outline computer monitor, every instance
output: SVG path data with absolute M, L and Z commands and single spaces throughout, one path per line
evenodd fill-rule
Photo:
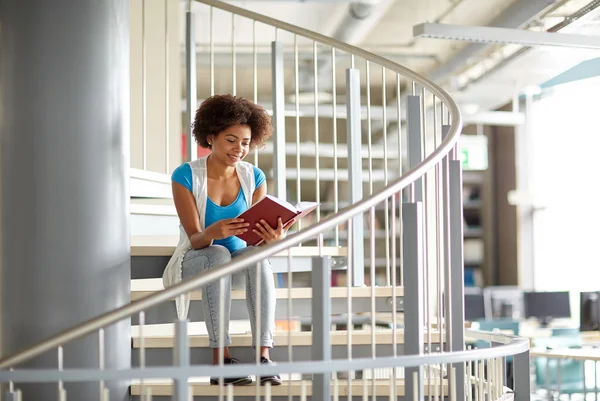
M 523 289 L 515 286 L 488 286 L 483 291 L 488 310 L 486 310 L 487 315 L 494 319 L 501 319 L 520 320 L 524 318 L 524 312 Z
M 538 320 L 543 327 L 547 326 L 553 319 L 560 318 L 571 318 L 569 291 L 559 291 L 557 292 L 524 292 L 524 296 L 525 312 L 526 318 L 534 318 Z
M 600 291 L 595 292 L 580 292 L 580 331 L 596 331 L 600 330 Z
M 475 321 L 485 319 L 485 314 L 484 297 L 482 293 L 470 293 L 465 293 L 464 298 L 465 320 L 470 321 Z

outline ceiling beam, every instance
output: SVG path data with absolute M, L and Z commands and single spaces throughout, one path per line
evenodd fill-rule
M 539 32 L 521 29 L 516 29 L 478 26 L 466 26 L 443 24 L 424 23 L 414 26 L 413 31 L 415 37 L 440 39 L 457 40 L 480 43 L 507 44 L 514 44 L 526 46 L 553 46 L 575 48 L 600 49 L 600 36 L 594 36 L 558 33 L 554 32 Z
M 539 14 L 553 6 L 559 0 L 516 0 L 495 18 L 487 24 L 488 26 L 508 28 L 516 28 L 523 27 Z M 480 54 L 490 46 L 487 44 L 476 43 L 467 46 L 456 54 L 439 68 L 429 74 L 429 78 L 437 82 L 449 76 L 461 68 Z
M 525 117 L 524 113 L 505 111 L 485 111 L 472 114 L 463 114 L 463 125 L 478 124 L 492 126 L 517 126 L 525 123 Z
M 317 154 L 314 142 L 301 142 L 298 152 L 300 156 L 308 156 L 313 157 Z M 334 147 L 332 143 L 320 143 L 318 147 L 319 151 L 318 153 L 320 158 L 330 158 L 334 157 Z M 372 145 L 371 152 L 371 159 L 384 159 L 384 149 L 382 145 Z M 337 144 L 337 158 L 347 158 L 348 152 L 347 144 Z M 286 143 L 285 151 L 287 155 L 296 155 L 296 143 Z M 273 147 L 273 142 L 266 142 L 264 149 L 259 150 L 261 154 L 267 154 L 272 153 Z M 387 159 L 396 159 L 398 152 L 397 148 L 388 148 Z M 367 145 L 363 145 L 361 151 L 361 157 L 367 159 L 369 156 L 369 150 Z

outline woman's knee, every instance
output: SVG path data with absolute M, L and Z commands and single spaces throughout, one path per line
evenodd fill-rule
M 207 249 L 207 255 L 209 262 L 211 266 L 216 266 L 221 265 L 227 263 L 231 261 L 231 254 L 229 250 L 223 246 L 219 245 L 212 245 L 204 249 Z

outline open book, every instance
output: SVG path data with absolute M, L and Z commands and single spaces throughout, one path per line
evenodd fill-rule
M 246 222 L 250 223 L 249 230 L 237 236 L 246 242 L 250 246 L 260 245 L 262 239 L 252 231 L 260 220 L 264 220 L 273 228 L 278 227 L 278 218 L 282 219 L 283 226 L 287 228 L 317 208 L 319 204 L 315 202 L 301 202 L 296 205 L 293 205 L 287 202 L 272 196 L 267 195 L 247 210 L 238 216 L 238 218 L 243 218 Z

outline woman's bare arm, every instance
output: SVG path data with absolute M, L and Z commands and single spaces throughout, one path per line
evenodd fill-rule
M 175 206 L 181 223 L 192 245 L 193 249 L 201 249 L 212 245 L 213 239 L 208 237 L 200 228 L 199 215 L 194 196 L 189 190 L 180 184 L 173 181 L 172 184 L 172 190 Z
M 256 188 L 253 194 L 252 199 L 252 205 L 256 204 L 259 201 L 264 198 L 267 193 L 267 185 L 266 180 L 260 187 Z

